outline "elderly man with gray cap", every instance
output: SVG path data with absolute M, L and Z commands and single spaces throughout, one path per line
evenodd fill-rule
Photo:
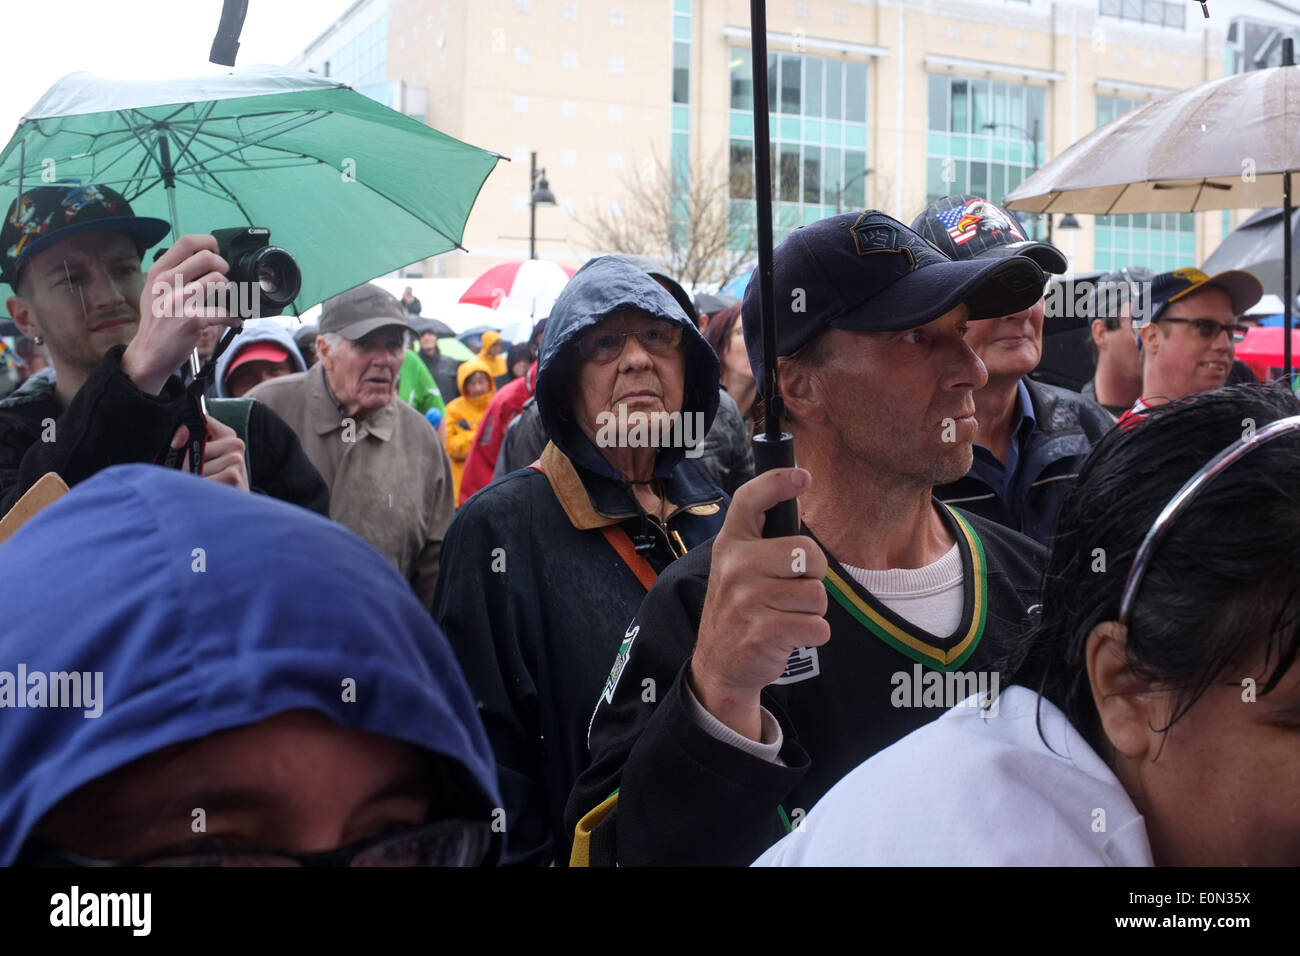
M 977 427 L 974 394 L 988 379 L 983 365 L 965 340 L 969 326 L 1030 307 L 1041 295 L 1044 273 L 1027 257 L 953 262 L 906 226 L 879 211 L 834 216 L 797 229 L 774 250 L 773 290 L 780 314 L 777 343 L 782 394 L 801 467 L 770 470 L 737 489 L 721 532 L 668 567 L 648 592 L 626 634 L 588 730 L 591 762 L 570 796 L 565 819 L 574 829 L 574 863 L 746 865 L 794 825 L 833 784 L 857 763 L 928 722 L 971 693 L 972 679 L 996 698 L 999 660 L 1035 602 L 1043 549 L 1029 538 L 936 501 L 932 489 L 967 472 Z M 741 308 L 745 342 L 756 381 L 767 383 L 753 280 Z M 795 537 L 762 538 L 765 512 L 777 502 L 798 497 L 803 525 Z
M 319 360 L 310 370 L 264 382 L 248 394 L 273 408 L 297 433 L 307 455 L 331 488 L 330 516 L 366 540 L 395 564 L 427 607 L 431 601 L 438 573 L 441 543 L 454 509 L 449 461 L 438 437 L 423 416 L 397 397 L 396 386 L 405 351 L 405 335 L 409 329 L 406 312 L 395 297 L 371 283 L 324 302 L 316 344 Z

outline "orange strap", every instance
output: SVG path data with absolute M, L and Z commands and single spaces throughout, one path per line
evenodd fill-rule
M 600 529 L 603 536 L 647 591 L 651 589 L 657 577 L 657 572 L 636 550 L 632 541 L 624 529 L 618 525 L 608 525 Z M 541 473 L 546 474 L 539 460 L 532 462 L 528 467 Z

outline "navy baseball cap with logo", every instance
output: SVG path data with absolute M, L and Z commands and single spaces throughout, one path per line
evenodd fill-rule
M 73 235 L 95 231 L 119 232 L 130 237 L 143 252 L 160 241 L 170 230 L 169 224 L 163 219 L 136 216 L 124 196 L 107 186 L 69 182 L 32 187 L 10 204 L 0 229 L 0 280 L 16 287 L 20 269 L 37 253 Z
M 996 318 L 1031 307 L 1043 295 L 1044 275 L 1038 264 L 1025 257 L 953 261 L 917 233 L 881 211 L 871 210 L 832 216 L 795 230 L 773 250 L 773 290 L 777 321 L 777 355 L 789 356 L 827 328 L 881 332 L 906 330 L 931 322 L 965 302 L 973 319 Z M 751 367 L 761 390 L 765 388 L 757 269 L 746 288 L 742 304 L 742 324 Z
M 1250 272 L 1242 270 L 1230 270 L 1211 276 L 1196 268 L 1182 268 L 1169 272 L 1158 274 L 1151 281 L 1150 321 L 1158 320 L 1168 305 L 1205 288 L 1218 288 L 1225 292 L 1230 300 L 1234 314 L 1239 317 L 1259 301 L 1263 295 L 1263 288 L 1259 279 Z
M 952 259 L 995 258 L 1022 256 L 1032 259 L 1047 273 L 1062 274 L 1068 270 L 1068 262 L 1062 253 L 1052 245 L 1027 239 L 1017 218 L 1002 207 L 982 198 L 970 195 L 944 197 L 930 204 L 912 223 L 912 228 Z

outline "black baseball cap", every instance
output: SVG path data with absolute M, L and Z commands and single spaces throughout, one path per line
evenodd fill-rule
M 1263 288 L 1259 279 L 1250 272 L 1242 270 L 1229 270 L 1212 276 L 1196 268 L 1182 268 L 1157 275 L 1151 281 L 1151 321 L 1158 320 L 1169 304 L 1204 288 L 1219 288 L 1228 295 L 1234 314 L 1239 317 L 1259 301 L 1263 295 Z
M 1039 265 L 1025 257 L 952 261 L 916 232 L 881 211 L 870 210 L 833 216 L 795 230 L 773 250 L 773 290 L 777 321 L 777 355 L 789 356 L 829 327 L 855 331 L 900 331 L 929 323 L 965 302 L 973 319 L 987 319 L 1012 314 L 1032 306 L 1042 296 L 1045 278 Z M 765 388 L 757 269 L 745 289 L 741 316 L 750 364 L 760 388 Z
M 20 270 L 34 255 L 75 234 L 96 231 L 118 232 L 129 236 L 143 252 L 160 241 L 170 230 L 169 224 L 163 219 L 135 216 L 131 206 L 121 194 L 106 186 L 68 181 L 56 184 L 33 187 L 12 202 L 0 227 L 0 279 L 16 287 Z
M 392 326 L 407 330 L 411 329 L 405 308 L 398 299 L 377 285 L 366 283 L 323 302 L 318 326 L 320 334 L 337 333 L 351 341 L 357 341 L 373 331 Z
M 983 198 L 971 195 L 946 196 L 930 204 L 912 223 L 912 228 L 935 245 L 951 259 L 996 258 L 1022 256 L 1032 259 L 1047 273 L 1062 274 L 1068 270 L 1068 263 L 1064 255 L 1051 244 L 1028 240 L 1015 216 L 1002 207 Z

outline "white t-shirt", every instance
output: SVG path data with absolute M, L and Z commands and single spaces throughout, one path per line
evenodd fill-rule
M 984 717 L 972 698 L 865 761 L 828 791 L 796 829 L 766 851 L 754 866 L 962 866 L 1153 866 L 1144 821 L 1118 779 L 1052 703 L 1041 701 L 1041 724 L 1051 749 L 1040 739 L 1037 721 L 1038 694 L 1023 687 L 1011 686 L 1000 695 L 995 715 Z

